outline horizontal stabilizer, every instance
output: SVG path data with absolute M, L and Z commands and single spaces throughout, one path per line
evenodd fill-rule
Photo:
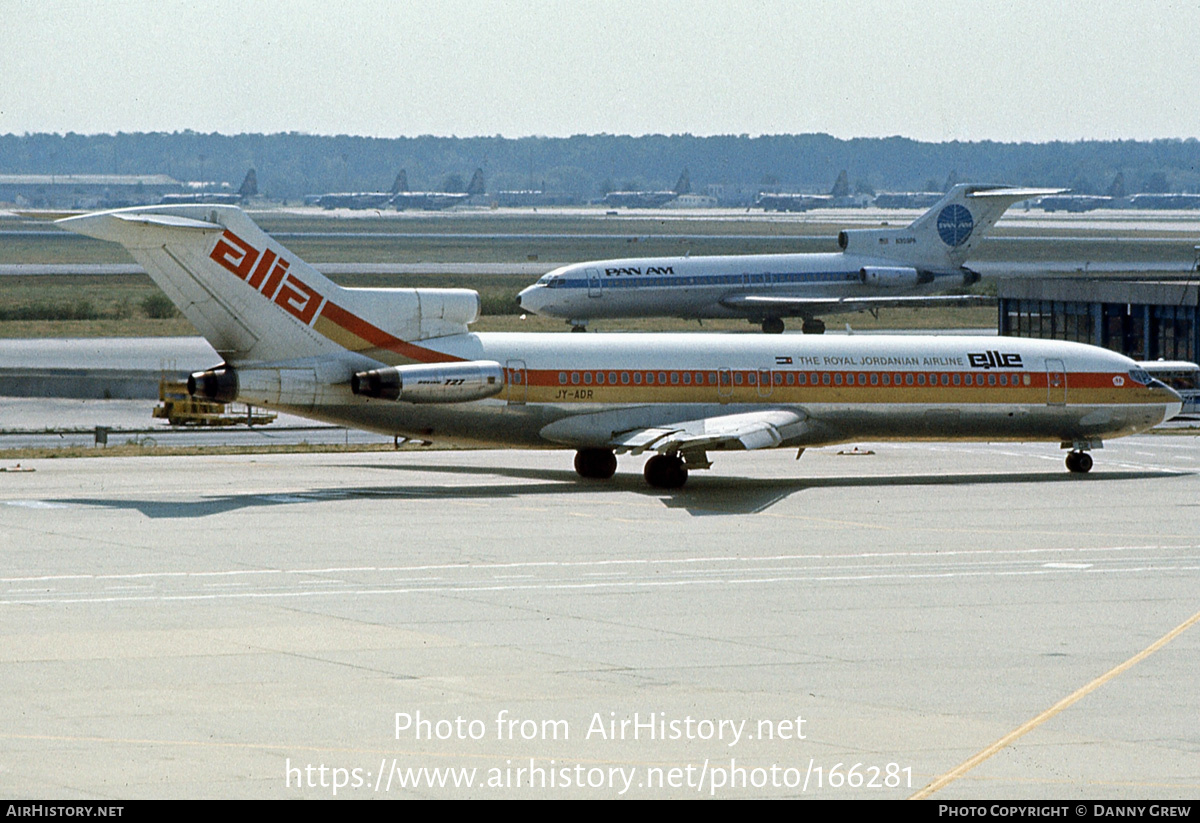
M 112 214 L 113 218 L 127 222 L 176 229 L 187 229 L 214 232 L 224 232 L 224 226 L 215 223 L 167 214 Z
M 995 197 L 1020 200 L 1062 193 L 1069 189 L 1047 188 L 1028 188 L 1006 187 L 995 187 L 966 192 L 966 198 L 982 198 Z
M 163 229 L 191 231 L 203 233 L 222 233 L 226 226 L 204 220 L 172 214 L 129 210 L 91 213 L 61 219 L 56 222 L 67 230 L 97 239 L 129 245 L 161 244 L 161 240 L 145 230 Z

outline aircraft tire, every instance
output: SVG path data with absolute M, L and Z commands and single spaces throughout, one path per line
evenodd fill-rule
M 574 468 L 581 477 L 589 479 L 604 480 L 610 479 L 615 473 L 617 466 L 617 460 L 615 455 L 611 450 L 593 448 L 578 450 L 574 460 Z
M 1079 451 L 1073 451 L 1068 454 L 1066 458 L 1066 466 L 1071 473 L 1086 473 L 1090 471 L 1093 465 L 1093 460 L 1090 455 L 1085 452 Z
M 802 332 L 805 334 L 822 334 L 826 331 L 825 323 L 819 319 L 805 320 L 802 326 Z
M 783 334 L 785 327 L 784 321 L 779 318 L 771 317 L 762 320 L 762 332 L 769 334 Z
M 670 455 L 656 455 L 648 460 L 644 469 L 644 475 L 648 484 L 657 488 L 672 489 L 681 488 L 686 482 L 688 475 L 687 469 L 682 460 L 678 456 Z

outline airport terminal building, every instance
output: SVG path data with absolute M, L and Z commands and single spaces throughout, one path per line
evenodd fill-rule
M 1200 308 L 1198 279 L 1145 279 L 1064 277 L 1060 278 L 1017 278 L 1002 280 L 998 287 L 998 322 L 1000 335 L 1074 341 L 1092 344 L 1120 352 L 1136 360 L 1181 360 L 1195 362 L 1200 354 Z
M 158 203 L 165 194 L 183 192 L 184 185 L 167 175 L 161 174 L 132 175 L 78 174 L 58 175 L 36 174 L 0 174 L 0 203 L 10 203 L 22 208 L 54 208 L 83 209 L 128 206 Z

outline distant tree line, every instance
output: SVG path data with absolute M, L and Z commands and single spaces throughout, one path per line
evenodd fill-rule
M 1106 194 L 1118 178 L 1127 192 L 1200 192 L 1200 144 L 1197 140 L 1091 141 L 1039 143 L 963 142 L 927 143 L 900 137 L 841 139 L 822 134 L 761 136 L 621 135 L 579 135 L 566 138 L 436 137 L 373 138 L 350 136 L 317 136 L 294 133 L 223 135 L 188 131 L 172 133 L 0 135 L 0 174 L 167 174 L 181 181 L 222 181 L 237 186 L 249 168 L 257 169 L 259 192 L 270 199 L 297 201 L 312 193 L 387 190 L 401 168 L 412 190 L 444 190 L 447 185 L 459 186 L 481 167 L 488 191 L 536 190 L 590 200 L 611 191 L 660 190 L 672 188 L 686 167 L 693 192 L 717 191 L 726 202 L 746 201 L 759 191 L 828 192 L 843 169 L 849 174 L 846 182 L 854 192 L 940 190 L 948 180 L 1063 187 L 1085 194 Z

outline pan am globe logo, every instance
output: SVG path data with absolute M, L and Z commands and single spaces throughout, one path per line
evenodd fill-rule
M 958 204 L 951 204 L 942 209 L 937 218 L 937 230 L 944 243 L 951 247 L 957 247 L 963 243 L 969 238 L 974 226 L 972 215 L 966 207 Z

